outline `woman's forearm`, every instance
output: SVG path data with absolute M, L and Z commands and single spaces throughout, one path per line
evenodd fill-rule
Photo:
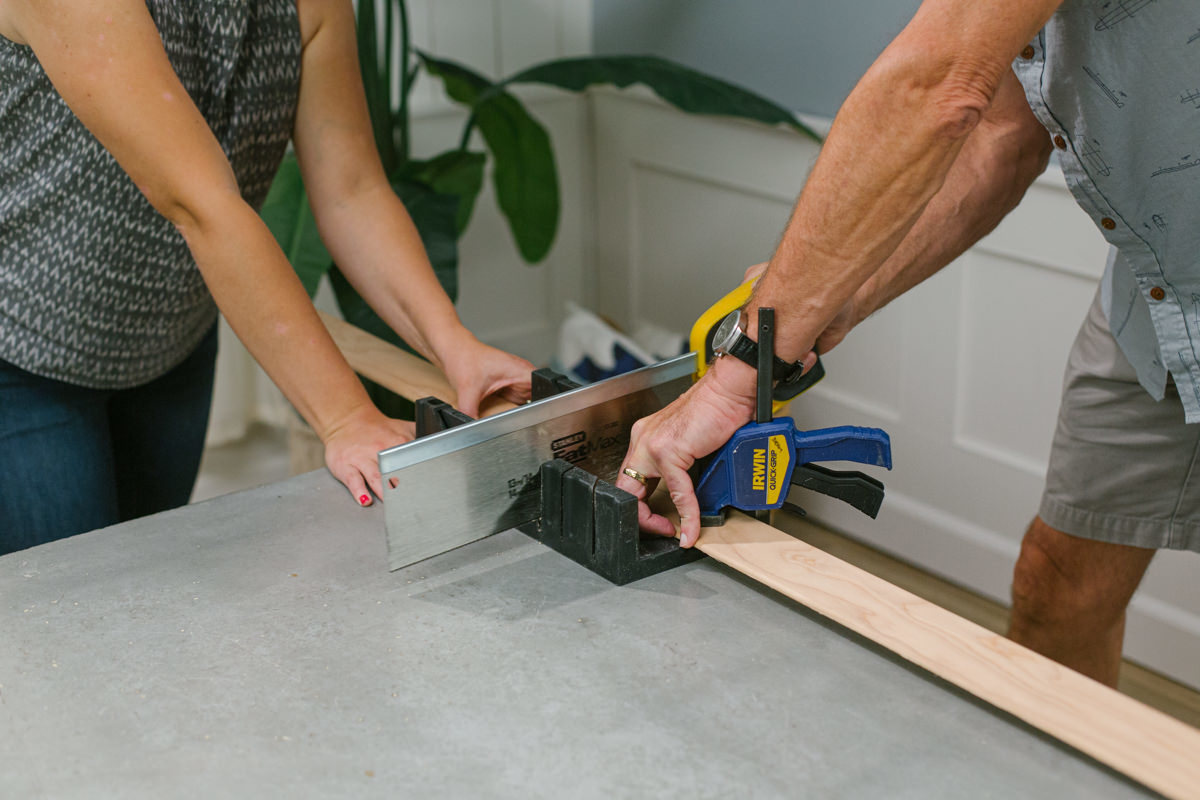
M 438 366 L 466 339 L 473 338 L 462 324 L 452 303 L 433 272 L 418 232 L 403 205 L 389 185 L 383 184 L 344 199 L 324 211 L 319 220 L 322 237 L 342 272 L 380 317 L 411 346 Z
M 293 405 L 323 440 L 352 415 L 372 406 L 361 385 L 324 328 L 302 286 L 262 220 L 239 198 L 222 202 L 207 211 L 190 210 L 176 221 L 222 313 L 243 343 Z

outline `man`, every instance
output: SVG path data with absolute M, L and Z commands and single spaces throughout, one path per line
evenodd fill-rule
M 1105 683 L 1116 685 L 1127 605 L 1157 547 L 1200 550 L 1200 474 L 1192 476 L 1200 441 L 1200 417 L 1200 353 L 1191 340 L 1200 323 L 1200 173 L 1199 100 L 1190 101 L 1200 50 L 1185 4 L 1134 0 L 1018 0 L 1004 4 L 926 0 L 908 25 L 875 62 L 842 107 L 777 249 L 745 310 L 743 331 L 755 339 L 757 308 L 776 308 L 778 356 L 810 365 L 868 315 L 947 264 L 991 230 L 1015 206 L 1055 149 L 1074 196 L 1113 247 L 1104 281 L 1070 356 L 1043 504 L 1025 536 L 1013 579 L 1011 638 Z M 643 501 L 661 478 L 680 514 L 680 543 L 691 547 L 699 534 L 698 505 L 686 469 L 722 444 L 753 414 L 755 369 L 736 359 L 720 358 L 693 388 L 665 410 L 636 424 L 618 485 Z M 675 536 L 673 525 L 641 504 L 641 525 L 648 531 Z

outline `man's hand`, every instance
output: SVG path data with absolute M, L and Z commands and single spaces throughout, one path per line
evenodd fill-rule
M 677 400 L 656 414 L 638 421 L 632 428 L 630 447 L 622 466 L 643 475 L 647 479 L 645 484 L 621 471 L 615 485 L 639 498 L 639 526 L 645 531 L 665 536 L 676 536 L 674 526 L 666 517 L 652 513 L 646 502 L 660 478 L 665 481 L 680 518 L 679 538 L 683 547 L 693 546 L 699 534 L 699 509 L 693 485 L 687 471 L 697 459 L 714 451 L 727 442 L 736 430 L 752 419 L 755 405 L 755 370 L 733 358 L 721 358 L 716 361 L 706 375 Z

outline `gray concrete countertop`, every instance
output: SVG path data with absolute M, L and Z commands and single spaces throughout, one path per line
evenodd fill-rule
M 359 509 L 323 471 L 7 556 L 0 566 L 0 798 L 788 797 L 837 798 L 1130 797 L 1144 792 L 1106 769 L 728 569 L 706 560 L 619 589 L 514 531 L 502 534 L 395 573 L 387 572 L 382 508 Z

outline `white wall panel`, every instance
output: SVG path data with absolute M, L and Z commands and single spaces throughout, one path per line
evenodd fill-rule
M 1096 280 L 978 251 L 965 257 L 964 293 L 959 310 L 962 318 L 957 365 L 955 443 L 983 458 L 1008 463 L 1037 477 L 1043 476 L 1061 392 L 1061 378 L 1070 346 L 1095 292 Z
M 821 358 L 828 376 L 806 394 L 811 398 L 822 398 L 836 406 L 850 409 L 876 420 L 876 424 L 884 424 L 902 419 L 905 337 L 895 335 L 899 320 L 896 308 L 887 307 L 860 324 L 851 336 Z M 802 404 L 794 403 L 792 413 L 800 413 Z
M 408 0 L 407 4 L 411 42 L 413 48 L 428 52 L 437 52 L 435 40 L 432 7 L 436 0 Z M 420 74 L 410 95 L 410 104 L 417 109 L 430 107 L 441 95 L 434 81 L 422 73 Z
M 487 0 L 437 0 L 430 4 L 432 27 L 430 49 L 434 55 L 450 58 L 489 76 L 497 76 L 500 71 L 499 55 L 502 48 L 495 4 Z
M 770 242 L 777 236 L 790 210 L 790 201 L 719 181 L 698 179 L 696 175 L 639 162 L 632 165 L 629 203 L 627 207 L 632 248 L 628 276 L 628 304 L 623 314 L 686 334 L 695 320 L 713 301 L 714 286 L 726 285 L 730 289 L 742 282 L 744 270 L 754 262 L 745 262 L 747 252 L 758 253 L 760 262 L 770 256 Z
M 498 75 L 509 75 L 535 63 L 559 57 L 564 54 L 563 27 L 563 4 L 558 0 L 494 0 L 499 34 Z

